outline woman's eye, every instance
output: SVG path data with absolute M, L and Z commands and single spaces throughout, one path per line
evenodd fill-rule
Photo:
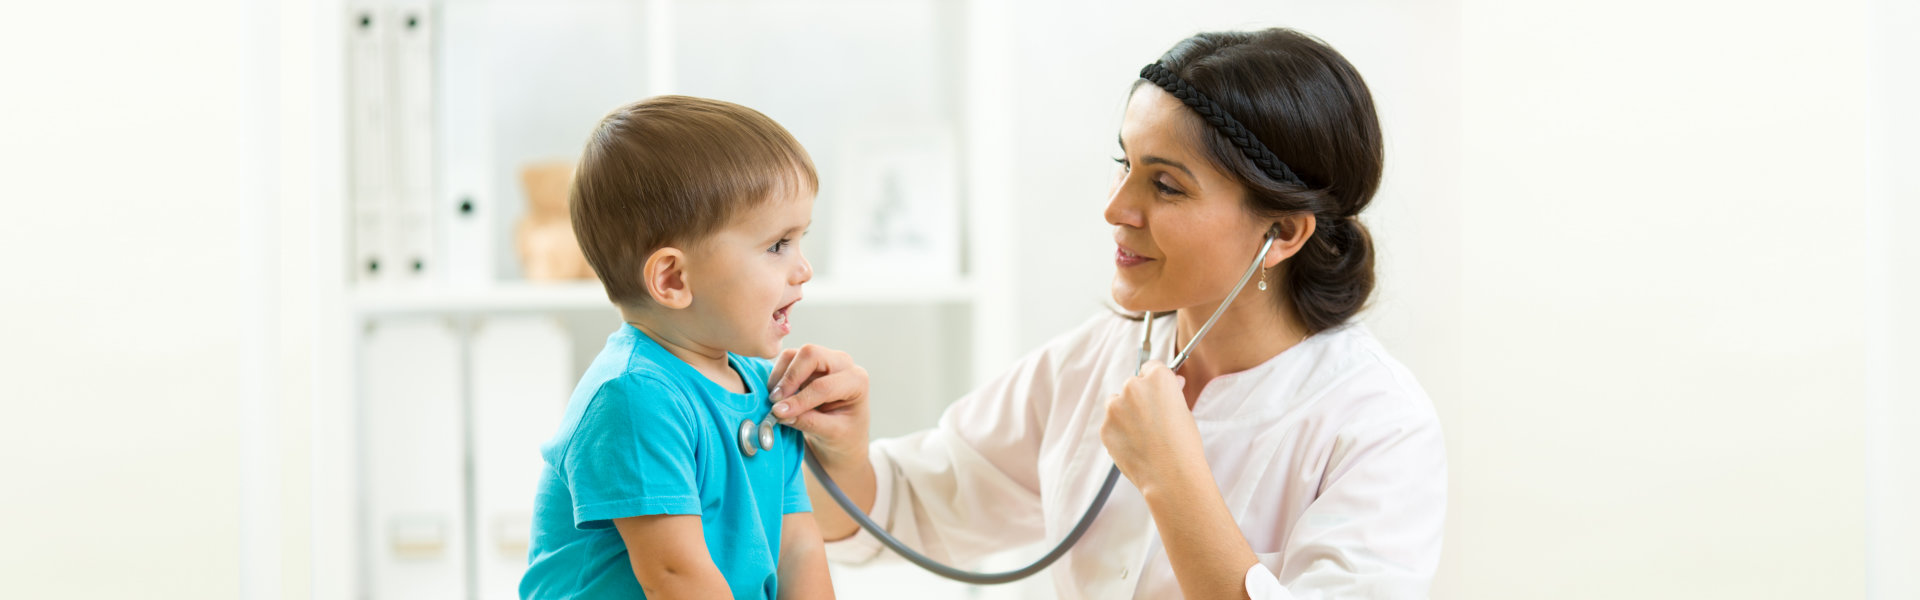
M 1113 160 L 1120 165 L 1122 170 L 1126 171 L 1130 170 L 1130 163 L 1123 157 L 1117 157 L 1113 159 Z
M 1167 185 L 1157 180 L 1156 179 L 1153 183 L 1158 190 L 1162 193 L 1170 195 L 1179 195 L 1183 193 L 1182 191 Z

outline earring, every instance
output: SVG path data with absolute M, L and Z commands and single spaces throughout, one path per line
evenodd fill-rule
M 1259 291 L 1263 291 L 1267 290 L 1267 284 L 1266 280 L 1267 274 L 1267 268 L 1263 266 L 1261 270 L 1260 279 L 1257 284 L 1257 288 Z

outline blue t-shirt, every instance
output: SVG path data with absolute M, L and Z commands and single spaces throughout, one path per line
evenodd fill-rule
M 545 462 L 536 493 L 528 567 L 520 585 L 521 598 L 643 598 L 625 544 L 611 519 L 658 514 L 699 515 L 710 557 L 726 579 L 734 597 L 774 599 L 783 514 L 811 511 L 800 469 L 803 447 L 799 433 L 779 426 L 776 447 L 747 458 L 739 449 L 737 433 L 742 420 L 757 422 L 769 412 L 766 384 L 771 366 L 766 360 L 728 354 L 728 362 L 746 384 L 749 393 L 735 394 L 719 386 L 629 324 L 613 333 L 574 391 L 558 433 L 540 449 Z

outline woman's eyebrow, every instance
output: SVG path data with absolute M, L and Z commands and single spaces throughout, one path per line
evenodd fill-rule
M 1184 172 L 1189 178 L 1198 179 L 1183 163 L 1164 158 L 1152 155 L 1141 158 L 1142 164 L 1159 164 L 1169 166 Z M 1126 148 L 1123 137 L 1117 136 L 1116 140 L 1121 150 L 1124 152 Z
M 1177 169 L 1183 172 L 1190 178 L 1197 179 L 1191 171 L 1187 167 L 1180 163 L 1172 160 L 1155 156 L 1146 156 L 1141 159 L 1142 164 L 1159 164 L 1169 166 Z

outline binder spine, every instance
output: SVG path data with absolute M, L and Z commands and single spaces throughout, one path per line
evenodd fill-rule
M 392 124 L 395 161 L 393 226 L 391 232 L 395 259 L 400 263 L 394 273 L 403 281 L 423 281 L 435 279 L 440 267 L 433 251 L 435 237 L 433 211 L 435 194 L 434 139 L 435 89 L 433 42 L 435 23 L 432 5 L 422 0 L 403 0 L 389 8 L 389 67 L 392 74 L 392 107 L 397 117 Z
M 391 219 L 389 215 L 391 172 L 391 112 L 385 56 L 387 17 L 371 2 L 357 2 L 348 6 L 347 74 L 348 176 L 351 270 L 355 281 L 370 283 L 384 281 L 395 266 L 390 258 Z

